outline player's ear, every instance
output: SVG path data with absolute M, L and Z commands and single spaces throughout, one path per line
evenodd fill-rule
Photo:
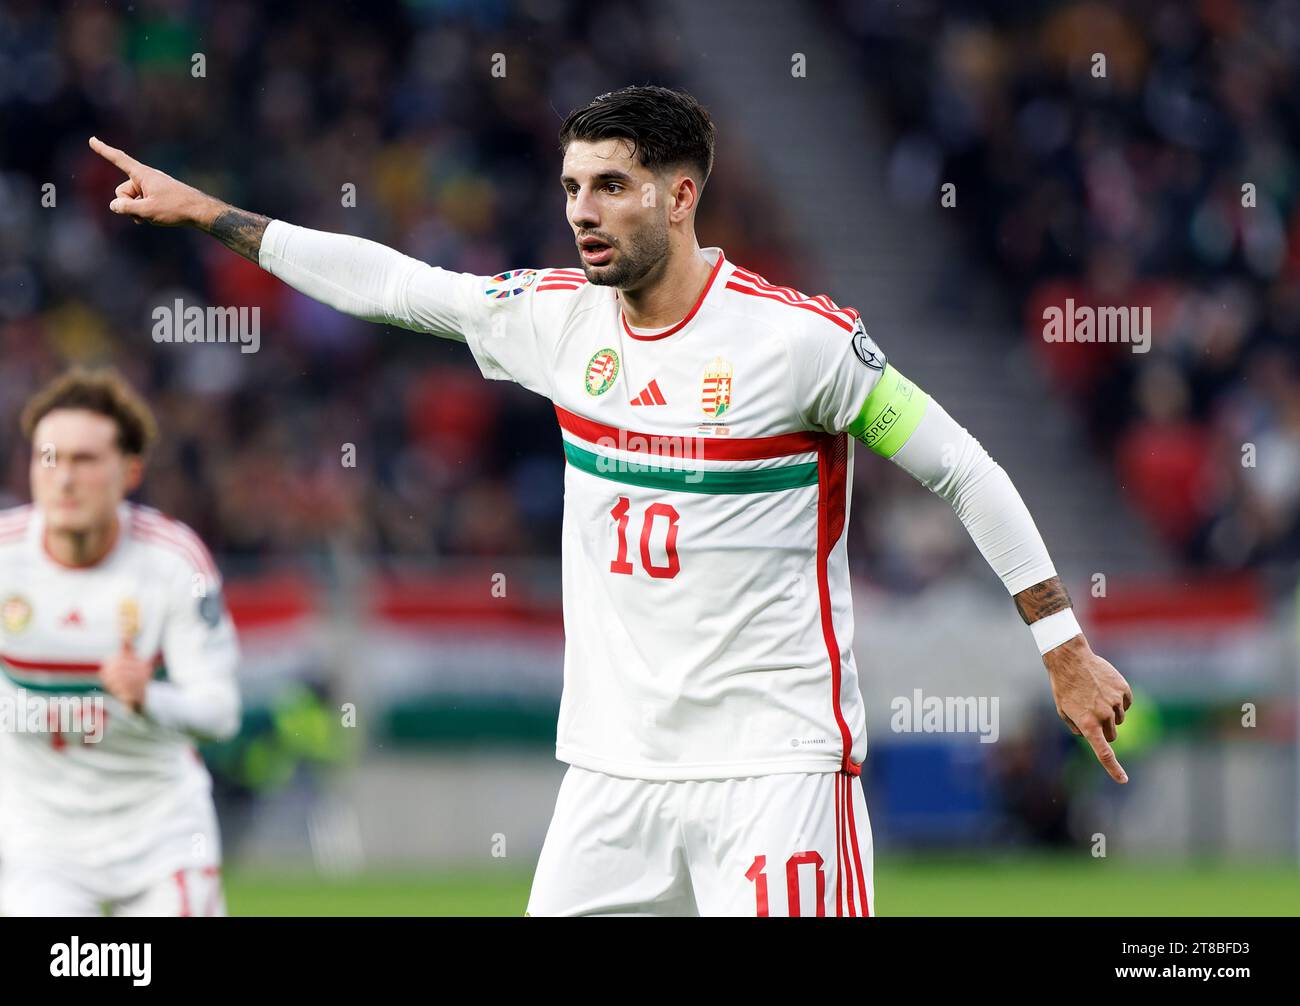
M 678 174 L 674 180 L 670 190 L 672 194 L 672 203 L 670 207 L 670 215 L 674 221 L 683 219 L 691 213 L 698 200 L 698 189 L 693 178 L 687 174 Z
M 125 495 L 130 495 L 139 487 L 143 479 L 144 469 L 144 460 L 140 455 L 128 454 L 125 458 L 125 474 L 124 485 Z

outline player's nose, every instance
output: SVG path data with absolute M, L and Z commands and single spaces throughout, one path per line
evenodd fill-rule
M 572 226 L 579 232 L 590 231 L 599 225 L 599 216 L 595 199 L 586 189 L 582 189 L 570 204 L 569 211 L 569 218 Z

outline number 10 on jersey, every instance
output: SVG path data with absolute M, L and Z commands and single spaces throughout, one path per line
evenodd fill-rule
M 639 546 L 641 565 L 645 573 L 655 578 L 668 579 L 675 577 L 681 568 L 676 546 L 678 529 L 679 513 L 672 505 L 661 502 L 655 502 L 646 506 L 639 515 L 640 523 Z M 617 554 L 610 564 L 610 573 L 634 575 L 634 564 L 628 560 L 628 526 L 638 515 L 633 513 L 631 501 L 625 497 L 620 497 L 610 513 L 617 525 Z M 651 559 L 650 548 L 651 535 L 658 518 L 664 518 L 667 523 L 665 539 L 666 564 L 657 564 Z

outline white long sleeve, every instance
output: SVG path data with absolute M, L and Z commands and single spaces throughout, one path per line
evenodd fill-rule
M 316 300 L 355 317 L 465 341 L 466 314 L 464 304 L 467 291 L 479 278 L 431 266 L 376 242 L 354 236 L 311 229 L 276 220 L 267 225 L 259 252 L 259 265 L 295 289 Z
M 451 271 L 419 261 L 373 241 L 272 221 L 264 232 L 258 264 L 305 295 L 355 317 L 466 342 L 486 379 L 510 380 L 547 397 L 553 397 L 553 364 L 538 333 L 559 325 L 566 300 L 553 299 L 539 306 L 533 296 L 549 270 L 517 269 L 491 276 Z
M 240 726 L 241 704 L 238 690 L 233 680 L 220 679 L 207 682 L 189 684 L 183 687 L 164 681 L 152 681 L 147 685 L 143 713 L 161 725 L 207 739 L 224 740 L 236 734 Z
M 1057 574 L 1045 544 L 1029 512 L 1007 473 L 966 429 L 959 424 L 931 397 L 920 421 L 910 437 L 891 459 L 932 491 L 950 503 L 984 557 L 1012 595 Z
M 240 653 L 235 627 L 225 603 L 218 574 L 212 572 L 205 577 L 204 592 L 195 593 L 192 566 L 179 564 L 169 592 L 169 604 L 160 649 L 168 679 L 148 682 L 142 712 L 157 723 L 201 738 L 223 740 L 235 735 L 240 726 L 242 709 L 237 676 Z

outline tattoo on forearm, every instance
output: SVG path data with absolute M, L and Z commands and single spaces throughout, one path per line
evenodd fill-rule
M 264 233 L 271 220 L 267 217 L 230 207 L 220 212 L 207 231 L 230 249 L 256 263 Z
M 1016 594 L 1014 598 L 1017 609 L 1025 623 L 1029 624 L 1072 606 L 1070 598 L 1059 577 L 1054 576 Z

